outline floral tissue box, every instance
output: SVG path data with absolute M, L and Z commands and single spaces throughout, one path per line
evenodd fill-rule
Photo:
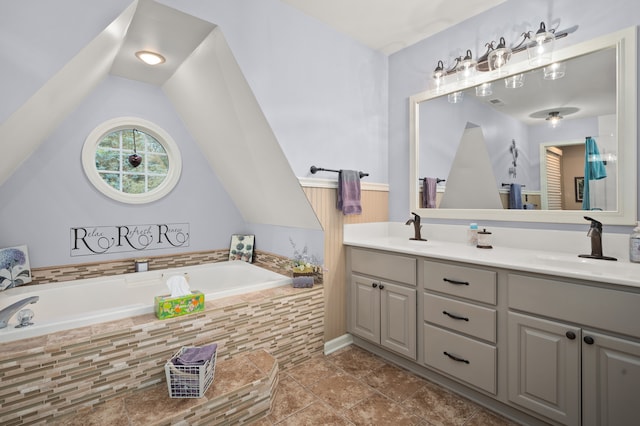
M 199 291 L 192 291 L 193 294 L 176 297 L 172 297 L 168 295 L 162 296 L 156 296 L 154 299 L 155 311 L 157 319 L 166 319 L 193 313 L 204 311 L 205 299 L 204 295 Z

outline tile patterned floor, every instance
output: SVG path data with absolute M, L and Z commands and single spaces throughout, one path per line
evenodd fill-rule
M 453 425 L 476 426 L 484 425 L 511 426 L 516 424 L 485 409 L 430 382 L 393 365 L 380 358 L 353 345 L 327 356 L 321 356 L 289 370 L 281 371 L 277 394 L 270 415 L 254 424 L 260 426 L 283 425 L 398 425 L 443 426 Z

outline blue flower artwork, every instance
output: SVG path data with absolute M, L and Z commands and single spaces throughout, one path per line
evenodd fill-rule
M 0 249 L 0 290 L 4 290 L 22 285 L 32 281 L 32 279 L 27 250 L 27 246 L 22 246 Z

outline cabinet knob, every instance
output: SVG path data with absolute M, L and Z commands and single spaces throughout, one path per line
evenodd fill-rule
M 382 290 L 384 289 L 384 285 L 382 284 L 381 283 L 379 287 L 381 291 Z
M 568 339 L 573 340 L 576 338 L 576 334 L 572 331 L 567 331 L 566 334 L 565 334 Z
M 583 339 L 585 343 L 590 345 L 594 344 L 594 340 L 593 337 L 589 336 L 585 336 Z
M 375 288 L 377 288 L 378 284 L 374 282 L 373 284 L 372 282 L 372 287 Z

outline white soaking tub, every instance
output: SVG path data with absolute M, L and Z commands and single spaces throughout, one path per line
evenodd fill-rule
M 170 276 L 188 274 L 189 289 L 201 291 L 205 296 L 205 302 L 218 298 L 252 292 L 291 284 L 291 278 L 242 261 L 230 261 L 167 269 L 77 280 L 69 282 L 22 286 L 0 292 L 0 311 L 18 300 L 37 295 L 39 299 L 36 303 L 23 306 L 34 311 L 33 325 L 21 328 L 15 328 L 19 324 L 17 313 L 12 316 L 7 327 L 0 329 L 0 342 L 5 342 L 48 334 L 55 332 L 154 312 L 154 296 L 170 294 L 166 281 Z

